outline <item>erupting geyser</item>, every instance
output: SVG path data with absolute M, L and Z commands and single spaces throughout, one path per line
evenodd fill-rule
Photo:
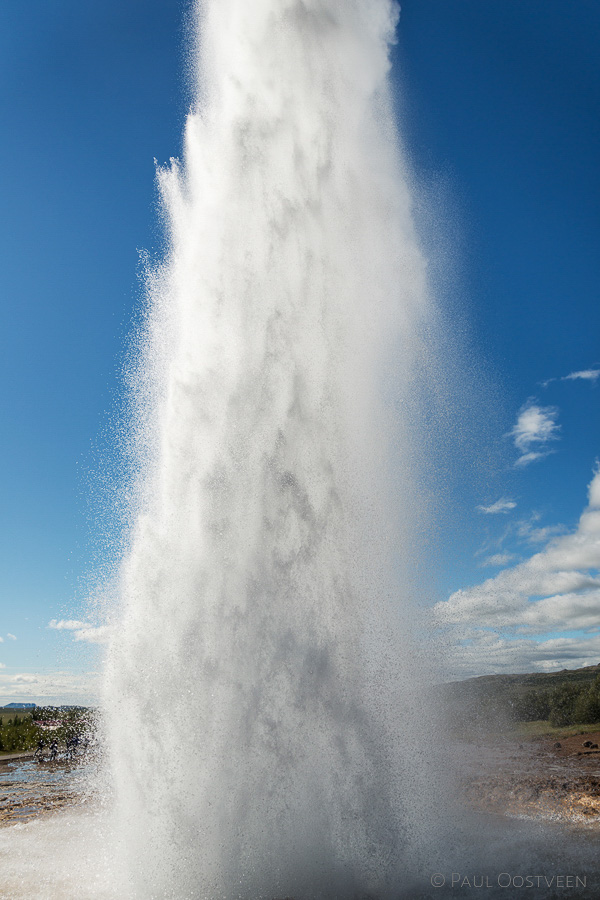
M 184 160 L 159 173 L 170 242 L 165 262 L 148 276 L 148 312 L 135 378 L 136 419 L 132 430 L 140 459 L 140 473 L 105 680 L 108 742 L 117 803 L 116 826 L 131 892 L 146 898 L 234 898 L 398 896 L 398 880 L 423 839 L 416 810 L 426 797 L 409 752 L 416 728 L 414 660 L 397 620 L 398 592 L 390 571 L 411 558 L 409 511 L 413 505 L 414 399 L 423 388 L 426 328 L 430 314 L 388 94 L 388 51 L 398 10 L 388 0 L 208 0 L 200 4 L 196 101 L 186 125 Z M 379 395 L 392 352 L 403 420 L 394 430 L 394 458 L 403 499 L 402 528 L 386 508 L 388 427 Z

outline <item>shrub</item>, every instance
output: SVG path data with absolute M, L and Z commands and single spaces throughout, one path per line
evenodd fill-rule
M 580 723 L 592 723 L 600 721 L 600 690 L 593 686 L 582 692 L 576 700 L 574 713 L 575 715 L 575 722 Z
M 564 684 L 559 687 L 554 689 L 549 695 L 550 705 L 550 713 L 549 717 L 551 725 L 555 727 L 560 727 L 573 724 L 577 721 L 575 711 L 577 701 L 582 691 L 582 688 L 569 684 Z
M 549 692 L 543 691 L 530 690 L 523 695 L 514 699 L 512 706 L 515 717 L 517 720 L 526 722 L 542 720 L 546 720 L 550 717 L 551 705 Z

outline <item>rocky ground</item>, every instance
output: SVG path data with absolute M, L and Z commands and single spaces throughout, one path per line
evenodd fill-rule
M 600 731 L 557 738 L 548 736 L 519 740 L 514 738 L 491 733 L 459 746 L 457 755 L 463 796 L 467 804 L 475 808 L 509 817 L 540 818 L 587 827 L 600 827 Z M 51 813 L 66 806 L 88 802 L 91 798 L 86 786 L 81 765 L 62 762 L 38 764 L 28 755 L 20 755 L 20 758 L 0 758 L 0 826 L 13 824 Z
M 66 806 L 80 804 L 88 801 L 89 797 L 82 779 L 82 767 L 77 764 L 60 762 L 52 763 L 36 763 L 29 754 L 21 754 L 17 756 L 0 758 L 0 826 L 23 822 L 55 811 Z
M 542 818 L 578 825 L 599 827 L 600 818 L 600 731 L 559 738 L 542 737 L 520 742 L 512 740 L 498 740 L 478 746 L 463 763 L 462 780 L 464 795 L 468 804 L 477 808 L 513 817 Z

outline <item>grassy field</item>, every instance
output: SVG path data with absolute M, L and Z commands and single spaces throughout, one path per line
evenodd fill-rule
M 522 739 L 533 739 L 540 737 L 551 736 L 557 739 L 569 737 L 574 735 L 583 734 L 599 730 L 600 726 L 599 723 L 579 724 L 568 726 L 552 726 L 548 720 L 539 720 L 530 722 L 514 722 L 514 728 L 515 734 Z

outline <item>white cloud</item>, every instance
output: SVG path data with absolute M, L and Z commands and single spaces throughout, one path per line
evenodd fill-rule
M 559 378 L 553 377 L 539 383 L 543 388 L 547 388 L 552 383 L 559 381 L 567 381 L 580 380 L 596 382 L 600 376 L 600 369 L 594 368 L 584 370 L 576 371 Z
M 527 451 L 531 445 L 540 442 L 545 442 L 553 437 L 558 427 L 555 422 L 558 412 L 557 407 L 541 407 L 532 401 L 528 401 L 519 414 L 516 424 L 511 433 L 514 438 L 515 446 L 522 452 Z
M 98 626 L 77 620 L 59 620 L 53 619 L 48 624 L 48 628 L 56 630 L 63 630 L 72 631 L 74 640 L 92 643 L 103 643 L 107 641 L 109 636 L 109 626 Z
M 589 487 L 589 509 L 600 509 L 600 479 L 597 475 L 592 481 Z M 599 469 L 600 472 L 600 466 Z
M 98 673 L 75 674 L 70 672 L 59 671 L 52 673 L 23 673 L 12 675 L 0 672 L 0 706 L 12 702 L 32 702 L 56 705 L 71 703 L 75 704 L 90 705 L 97 703 L 99 692 L 99 678 Z
M 557 439 L 560 426 L 555 422 L 558 415 L 558 408 L 550 406 L 546 407 L 539 406 L 534 400 L 529 400 L 521 410 L 519 414 L 515 425 L 509 434 L 513 437 L 515 447 L 521 454 L 514 465 L 522 467 L 542 458 L 553 452 L 545 447 L 548 442 Z
M 479 631 L 465 639 L 461 653 L 456 655 L 452 672 L 454 677 L 471 677 L 484 674 L 525 672 L 532 671 L 556 671 L 565 668 L 578 668 L 584 666 L 597 664 L 600 657 L 600 635 L 595 635 L 585 639 L 570 637 L 565 637 L 542 640 L 511 638 L 502 637 L 493 633 Z
M 59 630 L 73 630 L 87 627 L 87 623 L 76 620 L 59 620 L 53 619 L 48 624 L 48 628 Z
M 3 643 L 4 641 L 4 639 L 1 635 L 0 637 L 0 643 Z
M 546 450 L 544 451 L 531 451 L 522 455 L 515 461 L 514 466 L 521 468 L 535 461 L 543 459 L 555 452 L 552 450 Z
M 455 592 L 448 600 L 436 604 L 434 612 L 437 622 L 460 630 L 461 638 L 457 651 L 461 665 L 470 668 L 483 663 L 489 672 L 493 656 L 487 657 L 482 647 L 493 646 L 497 666 L 502 658 L 509 670 L 511 665 L 551 665 L 551 653 L 556 652 L 555 659 L 587 659 L 590 654 L 600 656 L 600 469 L 589 484 L 589 501 L 574 532 L 551 538 L 543 549 L 526 560 L 502 571 L 478 585 Z M 564 637 L 542 640 L 542 636 L 552 633 L 585 632 L 594 637 Z
M 570 374 L 562 378 L 563 381 L 570 380 L 585 380 L 595 382 L 600 376 L 600 369 L 588 369 L 570 373 Z
M 6 668 L 6 665 L 4 663 L 0 663 L 0 669 Z
M 556 595 L 528 604 L 522 614 L 522 621 L 526 629 L 532 627 L 540 631 L 549 631 L 556 630 L 557 625 L 562 628 L 567 625 L 569 630 L 600 631 L 600 588 L 580 593 L 576 592 Z
M 492 514 L 505 513 L 515 508 L 517 505 L 514 500 L 506 498 L 500 498 L 499 500 L 487 507 L 482 505 L 478 506 L 477 510 L 485 514 Z
M 7 637 L 11 640 L 15 641 L 17 640 L 16 636 L 10 633 L 7 633 Z
M 506 552 L 507 553 L 500 553 L 494 554 L 488 557 L 483 561 L 482 566 L 503 566 L 510 562 L 514 559 L 514 555 L 510 553 Z
M 533 523 L 539 521 L 540 517 L 539 514 L 533 514 L 529 521 L 525 520 L 519 522 L 517 528 L 517 533 L 519 537 L 525 539 L 530 543 L 545 543 L 552 537 L 565 533 L 566 529 L 563 525 L 556 525 L 540 527 L 534 527 Z

